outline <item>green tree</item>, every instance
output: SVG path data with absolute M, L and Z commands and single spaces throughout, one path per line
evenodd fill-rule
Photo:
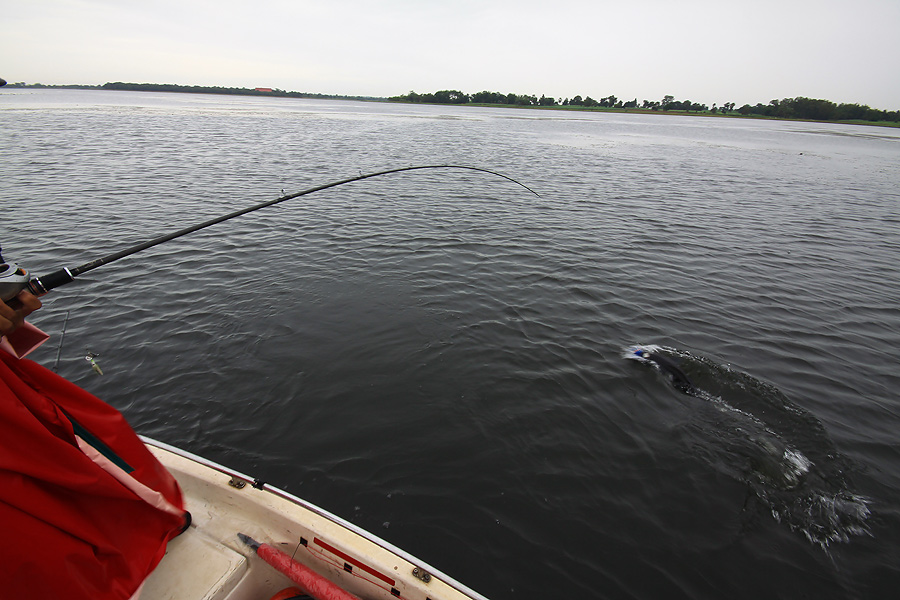
M 555 106 L 557 103 L 555 98 L 549 97 L 542 95 L 538 101 L 538 105 L 543 106 Z
M 441 90 L 434 93 L 435 102 L 451 104 L 461 104 L 469 102 L 469 96 L 457 90 Z

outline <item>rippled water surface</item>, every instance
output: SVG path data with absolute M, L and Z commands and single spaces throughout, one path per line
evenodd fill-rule
M 365 180 L 298 198 L 187 236 L 95 270 L 48 296 L 33 321 L 55 337 L 32 357 L 70 378 L 123 411 L 139 432 L 235 467 L 319 504 L 413 553 L 491 598 L 885 598 L 900 586 L 900 368 L 900 135 L 897 130 L 813 123 L 118 92 L 5 89 L 0 94 L 0 242 L 5 256 L 38 273 L 79 265 L 143 240 L 282 195 L 363 173 L 408 165 L 454 163 L 495 169 L 539 191 L 540 199 L 504 179 L 469 171 L 416 171 Z M 624 358 L 633 345 L 653 345 L 689 376 L 698 393 L 681 394 L 653 364 Z M 101 378 L 83 358 L 97 352 Z

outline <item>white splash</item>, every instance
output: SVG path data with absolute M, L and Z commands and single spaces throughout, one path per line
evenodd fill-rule
M 650 344 L 652 345 L 636 345 L 626 348 L 623 354 L 623 358 L 637 360 L 644 363 L 653 363 L 651 361 L 638 354 L 638 352 L 651 353 L 659 352 L 663 350 L 662 346 Z

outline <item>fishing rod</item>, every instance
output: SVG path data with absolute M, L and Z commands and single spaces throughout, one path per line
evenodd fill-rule
M 541 196 L 524 184 L 508 176 L 488 169 L 477 167 L 446 164 L 401 167 L 357 176 L 333 182 L 290 194 L 221 216 L 187 228 L 140 243 L 120 251 L 75 267 L 61 269 L 40 277 L 30 277 L 25 269 L 11 263 L 4 263 L 0 254 L 0 299 L 12 306 L 19 301 L 14 298 L 21 290 L 26 289 L 36 296 L 42 296 L 57 287 L 74 281 L 77 276 L 106 264 L 196 231 L 257 210 L 312 193 L 352 182 L 379 176 L 407 171 L 426 169 L 462 169 L 486 173 L 506 179 L 524 188 L 536 196 Z

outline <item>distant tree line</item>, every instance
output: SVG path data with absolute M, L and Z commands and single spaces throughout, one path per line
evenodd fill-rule
M 643 100 L 640 104 L 636 98 L 625 102 L 613 95 L 597 99 L 578 95 L 560 100 L 552 97 L 483 91 L 473 94 L 467 94 L 458 90 L 445 90 L 421 94 L 412 91 L 405 95 L 388 98 L 318 94 L 267 88 L 244 88 L 213 86 L 192 86 L 165 84 L 110 82 L 101 86 L 83 85 L 49 85 L 19 82 L 8 84 L 8 88 L 50 88 L 119 90 L 269 96 L 300 98 L 340 99 L 443 104 L 464 104 L 611 109 L 738 115 L 774 118 L 826 121 L 851 121 L 900 123 L 900 111 L 881 110 L 858 104 L 839 104 L 826 100 L 802 97 L 771 100 L 768 104 L 744 105 L 736 109 L 733 102 L 711 106 L 687 100 L 679 101 L 667 94 L 661 101 Z
M 881 121 L 900 122 L 900 111 L 889 111 L 874 109 L 866 105 L 841 103 L 837 104 L 827 100 L 799 97 L 771 101 L 766 106 L 760 103 L 754 106 L 746 104 L 737 109 L 740 114 L 791 119 L 795 118 L 828 121 Z
M 376 98 L 358 96 L 343 96 L 280 90 L 276 88 L 245 88 L 214 86 L 201 86 L 191 85 L 134 83 L 110 82 L 98 87 L 109 90 L 145 91 L 191 93 L 238 95 L 274 96 L 283 97 L 332 99 L 336 98 L 370 100 L 381 100 Z
M 636 109 L 652 111 L 669 111 L 756 116 L 791 119 L 804 119 L 826 121 L 877 121 L 900 122 L 900 111 L 889 111 L 874 109 L 866 105 L 852 104 L 836 104 L 830 101 L 800 97 L 771 101 L 768 105 L 758 104 L 754 106 L 746 104 L 736 109 L 733 102 L 710 106 L 688 100 L 679 101 L 669 94 L 659 101 L 643 100 L 640 104 L 636 98 L 629 101 L 622 100 L 613 95 L 597 99 L 587 96 L 576 96 L 559 100 L 552 97 L 483 91 L 473 94 L 467 94 L 458 90 L 442 90 L 432 93 L 420 94 L 412 91 L 405 95 L 392 97 L 388 100 L 411 103 L 504 105 L 515 106 L 549 106 L 622 109 Z
M 98 89 L 100 86 L 75 84 L 53 85 L 47 85 L 39 83 L 34 83 L 30 84 L 23 82 L 15 82 L 13 83 L 9 83 L 7 87 L 12 88 L 49 88 L 72 89 Z
M 668 95 L 661 101 L 643 100 L 642 104 L 636 99 L 628 101 L 621 100 L 613 95 L 596 100 L 589 96 L 583 97 L 579 95 L 561 100 L 543 95 L 539 98 L 533 95 L 524 95 L 512 93 L 506 94 L 488 91 L 484 91 L 469 95 L 457 90 L 442 90 L 432 93 L 419 94 L 411 90 L 409 94 L 388 98 L 393 101 L 420 103 L 457 104 L 494 104 L 524 106 L 567 106 L 628 109 L 633 108 L 641 108 L 646 110 L 710 111 L 707 106 L 689 101 L 675 101 L 674 97 Z M 734 104 L 730 103 L 726 105 L 733 111 Z
M 287 92 L 283 90 L 270 88 L 258 89 L 232 87 L 165 84 L 131 83 L 119 82 L 109 82 L 99 87 L 108 90 L 141 91 L 218 94 L 233 95 L 263 95 L 270 96 L 274 95 L 285 96 L 305 97 L 307 95 L 297 92 Z

